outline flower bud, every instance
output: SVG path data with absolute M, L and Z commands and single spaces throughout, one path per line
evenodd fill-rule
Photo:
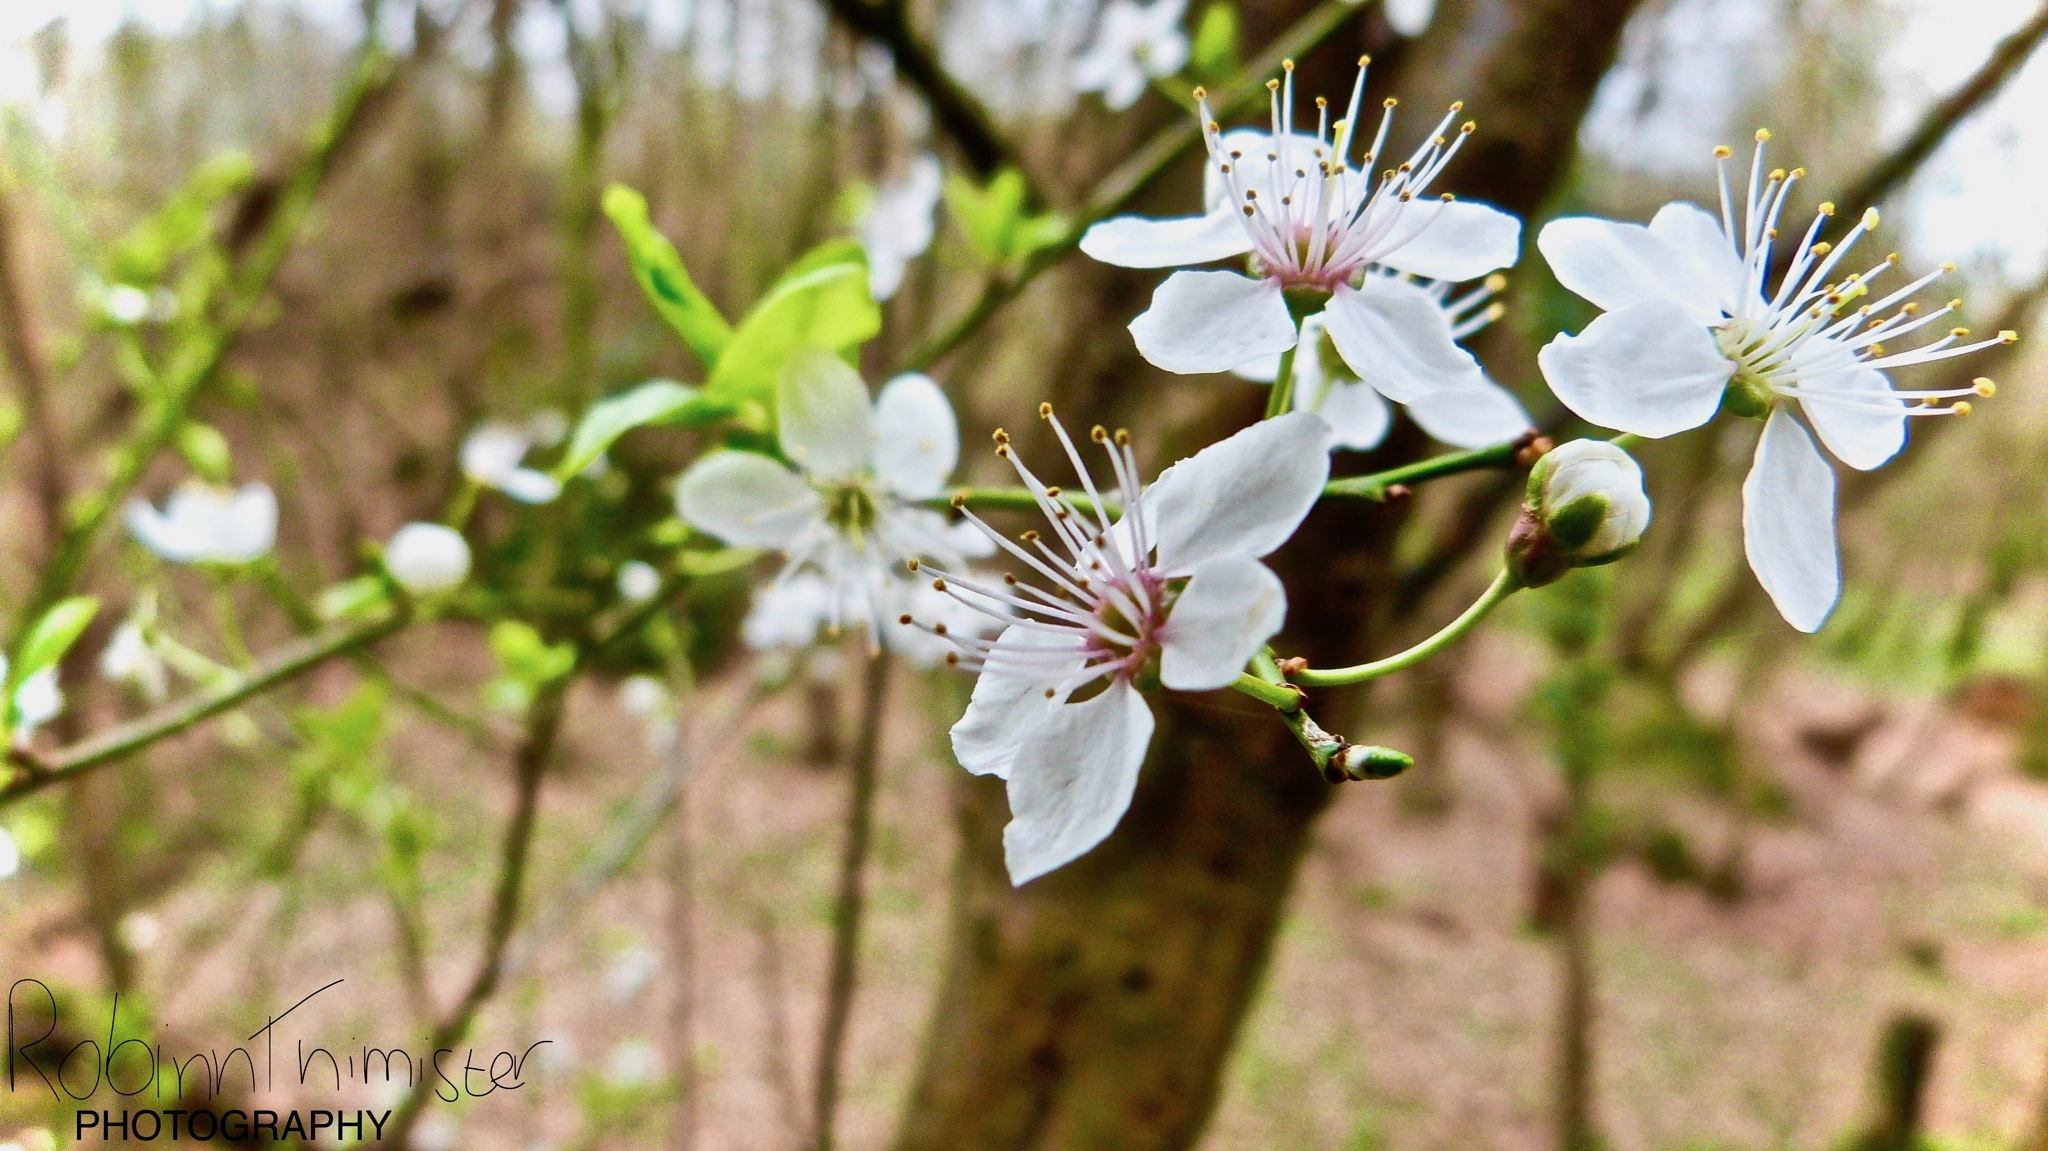
M 456 587 L 468 576 L 471 564 L 470 549 L 460 533 L 444 525 L 414 522 L 403 526 L 387 544 L 384 557 L 386 569 L 401 586 L 414 595 L 426 595 Z
M 1651 520 L 1651 506 L 1638 464 L 1624 450 L 1606 441 L 1580 439 L 1561 445 L 1536 462 L 1529 477 L 1526 502 L 1507 543 L 1507 565 L 1522 587 L 1539 587 L 1555 581 L 1573 568 L 1608 564 L 1632 551 Z

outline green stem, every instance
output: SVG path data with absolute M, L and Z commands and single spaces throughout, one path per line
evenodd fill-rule
M 1625 450 L 1632 450 L 1645 442 L 1645 437 L 1637 434 L 1625 432 L 1610 438 L 1609 442 Z
M 938 509 L 955 506 L 954 500 L 964 501 L 962 505 L 980 511 L 994 510 L 1033 511 L 1040 510 L 1034 495 L 1027 489 L 1019 487 L 969 487 L 958 489 L 953 495 L 938 497 L 925 501 L 926 506 Z M 1061 494 L 1083 515 L 1094 516 L 1097 505 L 1083 492 L 1063 489 Z M 1120 514 L 1120 504 L 1106 500 L 1111 512 Z
M 1436 655 L 1464 636 L 1521 586 L 1504 569 L 1476 602 L 1442 630 L 1406 651 L 1381 660 L 1345 668 L 1326 670 L 1305 669 L 1291 674 L 1290 681 L 1306 686 L 1341 686 L 1367 682 L 1405 669 Z
M 1445 454 L 1381 472 L 1332 480 L 1324 488 L 1323 499 L 1359 499 L 1375 502 L 1386 502 L 1389 489 L 1397 485 L 1409 486 L 1434 479 L 1470 471 L 1511 466 L 1517 454 L 1529 441 L 1524 438 L 1483 448 Z
M 1271 419 L 1291 411 L 1294 385 L 1294 364 L 1299 348 L 1298 343 L 1282 352 L 1276 376 L 1271 388 L 1263 419 Z
M 1390 778 L 1413 766 L 1412 757 L 1390 748 L 1353 744 L 1321 728 L 1302 706 L 1304 697 L 1300 689 L 1280 682 L 1280 670 L 1269 648 L 1254 656 L 1251 664 L 1256 674 L 1242 673 L 1232 687 L 1274 707 L 1327 781 L 1333 784 L 1353 780 Z
M 1237 680 L 1231 685 L 1234 689 L 1267 704 L 1284 713 L 1292 713 L 1301 709 L 1303 693 L 1298 689 L 1282 684 L 1271 683 L 1247 673 L 1241 673 Z

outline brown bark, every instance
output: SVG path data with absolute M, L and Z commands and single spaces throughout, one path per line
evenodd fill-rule
M 1281 723 L 1232 696 L 1152 700 L 1158 726 L 1133 805 L 1112 837 L 1080 861 L 1020 889 L 1011 888 L 1001 860 L 1001 830 L 1009 814 L 1000 782 L 962 777 L 956 809 L 963 840 L 953 908 L 949 969 L 897 1146 L 904 1151 L 975 1151 L 982 1148 L 1186 1148 L 1197 1140 L 1217 1098 L 1222 1068 L 1255 989 L 1311 825 L 1330 792 Z M 1482 127 L 1483 145 L 1453 170 L 1446 186 L 1526 215 L 1548 195 L 1568 163 L 1577 125 L 1635 0 L 1446 0 L 1430 37 L 1403 55 L 1404 83 L 1420 90 L 1455 84 L 1475 106 L 1499 110 Z M 1388 558 L 1399 513 L 1385 508 L 1325 506 L 1273 561 L 1290 588 L 1290 627 L 1277 646 L 1315 661 L 1354 660 L 1373 646 L 1359 608 L 1389 596 Z M 1106 354 L 1103 331 L 1140 308 L 1155 278 L 1072 268 L 1062 287 L 1071 315 L 1096 320 L 1061 365 L 1083 426 L 1129 400 L 1137 365 L 1125 346 Z M 1227 389 L 1185 446 L 1199 446 L 1256 417 L 1259 393 Z M 1306 90 L 1341 91 L 1360 43 L 1339 38 L 1301 68 Z M 1247 26 L 1282 25 L 1300 11 L 1285 3 L 1248 6 Z M 1391 463 L 1421 448 L 1412 435 L 1399 435 L 1373 464 Z

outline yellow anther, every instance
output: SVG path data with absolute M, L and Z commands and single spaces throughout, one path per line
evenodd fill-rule
M 921 565 L 919 560 L 914 558 L 906 561 L 906 565 L 909 571 L 914 572 L 918 571 Z
M 1108 438 L 1108 432 L 1103 426 L 1098 424 L 1091 428 L 1090 435 L 1092 442 L 1099 444 L 1105 443 Z
M 1316 106 L 1320 109 L 1328 108 L 1328 101 L 1326 97 L 1318 95 L 1315 99 Z
M 1728 159 L 1732 154 L 1732 149 L 1725 145 L 1717 145 L 1712 150 L 1713 155 L 1718 159 Z
M 1468 135 L 1476 131 L 1476 121 L 1468 121 L 1461 125 L 1460 130 L 1461 134 Z
M 1508 280 L 1506 276 L 1496 272 L 1485 278 L 1484 285 L 1489 291 L 1497 293 L 1505 290 L 1508 285 Z
M 1813 245 L 1811 252 L 1816 256 L 1824 256 L 1833 249 L 1830 242 L 1822 241 Z
M 1290 58 L 1284 58 L 1282 62 L 1283 71 L 1292 72 L 1295 67 L 1295 62 Z
M 943 579 L 934 579 L 931 586 L 933 590 L 943 592 L 947 590 L 947 585 Z
M 1487 307 L 1484 314 L 1487 322 L 1493 322 L 1498 320 L 1506 314 L 1507 309 L 1505 303 L 1495 302 Z
M 1958 311 L 1962 309 L 1964 301 L 1960 298 L 1955 298 L 1948 301 L 1946 305 L 1947 309 L 1954 311 Z
M 1875 229 L 1879 224 L 1881 218 L 1878 209 L 1872 207 L 1865 210 L 1861 220 L 1862 226 L 1866 229 Z
M 1395 108 L 1398 104 L 1398 99 L 1393 97 L 1387 97 L 1383 102 L 1383 107 L 1387 109 Z
M 1832 217 L 1836 211 L 1836 205 L 1832 202 L 1822 202 L 1818 207 L 1817 211 L 1820 216 L 1827 217 Z
M 1132 441 L 1131 435 L 1127 429 L 1117 429 L 1114 434 L 1114 440 L 1120 446 L 1128 446 Z
M 1398 198 L 1400 202 L 1404 203 L 1411 202 L 1413 198 L 1412 192 L 1403 190 L 1400 194 Z
M 1358 59 L 1358 66 L 1363 67 L 1369 66 L 1372 58 L 1368 55 L 1361 55 Z
M 1198 86 L 1193 89 L 1193 97 L 1198 101 L 1206 99 L 1207 93 L 1205 87 Z M 1215 125 L 1213 121 L 1211 123 L 1211 130 L 1215 130 Z
M 957 493 L 952 497 L 951 504 L 955 509 L 961 509 L 965 507 L 967 501 L 965 495 Z
M 1967 416 L 1971 414 L 1973 410 L 1973 405 L 1968 401 L 1964 400 L 1960 400 L 1952 405 L 1953 412 L 1958 416 Z
M 1882 343 L 1874 343 L 1869 346 L 1868 350 L 1871 356 L 1876 357 L 1881 357 L 1886 354 L 1885 347 Z
M 1062 489 L 1057 486 L 1047 486 L 1045 493 L 1048 498 L 1058 499 L 1062 493 Z
M 1783 181 L 1786 177 L 1785 169 L 1779 168 L 1771 171 L 1768 175 L 1768 180 L 1774 182 Z
M 1945 274 L 1952 274 L 1956 271 L 1957 265 L 1952 262 L 1944 262 L 1939 266 L 1941 272 Z
M 1999 337 L 2000 342 L 2008 345 L 2017 343 L 2020 338 L 2018 332 L 2011 330 L 2003 330 L 1999 333 Z
M 1011 440 L 1009 435 L 1003 428 L 999 427 L 992 432 L 992 440 L 998 444 L 1006 444 Z
M 1772 138 L 1771 132 L 1766 128 L 1758 128 L 1754 134 L 1755 141 L 1759 143 L 1764 143 L 1768 141 Z
M 1803 179 L 1806 175 L 1806 170 L 1802 167 L 1794 167 L 1790 173 L 1790 178 L 1794 180 Z
M 1442 202 L 1447 204 L 1454 202 L 1455 198 L 1454 193 L 1446 192 L 1441 194 L 1440 198 Z
M 1267 85 L 1269 92 L 1277 92 L 1280 86 L 1279 80 L 1275 79 L 1267 80 Z
M 1956 338 L 1966 338 L 1970 333 L 1970 329 L 1966 327 L 1957 327 L 1950 330 L 1950 336 Z
M 1048 402 L 1041 402 L 1038 406 L 1038 414 L 1040 418 L 1049 418 L 1053 413 L 1053 405 Z
M 1973 381 L 1973 392 L 1981 398 L 1992 398 L 1996 393 L 1996 386 L 1994 381 L 1988 378 L 1980 377 Z
M 1886 261 L 1887 265 L 1895 267 L 1901 263 L 1902 259 L 1899 253 L 1892 252 L 1887 254 Z
M 1041 538 L 1039 531 L 1032 529 L 1022 533 L 1020 537 L 1021 541 L 1027 543 L 1035 543 Z
M 1920 305 L 1916 302 L 1909 302 L 1901 306 L 1901 313 L 1908 316 L 1912 316 L 1917 315 L 1920 309 Z
M 1463 110 L 1465 103 L 1461 100 L 1452 102 L 1448 110 L 1454 114 Z

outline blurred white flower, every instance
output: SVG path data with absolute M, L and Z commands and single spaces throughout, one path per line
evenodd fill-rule
M 233 491 L 190 480 L 173 492 L 161 513 L 145 501 L 137 500 L 129 505 L 125 522 L 137 541 L 168 561 L 184 563 L 210 562 L 226 564 L 247 563 L 268 554 L 275 542 L 278 514 L 275 497 L 268 485 L 252 483 Z
M 604 1075 L 608 1084 L 614 1087 L 626 1088 L 645 1086 L 653 1082 L 661 1072 L 661 1057 L 653 1045 L 643 1040 L 629 1040 L 616 1045 L 607 1057 Z
M 661 956 L 657 950 L 643 942 L 626 947 L 614 955 L 604 974 L 603 981 L 607 998 L 616 1006 L 623 1006 L 638 998 L 661 970 Z
M 1786 620 L 1802 632 L 1818 630 L 1841 592 L 1835 521 L 1835 475 L 1813 435 L 1840 461 L 1860 471 L 1878 468 L 1904 447 L 1908 417 L 1968 414 L 1968 397 L 1992 395 L 1992 381 L 1981 379 L 1968 388 L 1895 391 L 1884 371 L 1948 359 L 2018 339 L 2012 331 L 1967 343 L 1968 328 L 1944 329 L 1942 337 L 1908 350 L 1891 352 L 1886 346 L 1957 311 L 1960 299 L 1924 312 L 1910 298 L 1954 268 L 1948 264 L 1877 299 L 1870 283 L 1899 262 L 1895 253 L 1863 271 L 1838 272 L 1842 259 L 1879 221 L 1872 208 L 1837 243 L 1816 242 L 1835 206 L 1824 202 L 1792 252 L 1787 271 L 1775 291 L 1769 286 L 1779 215 L 1803 170 L 1763 172 L 1766 132 L 1759 130 L 1739 227 L 1722 149 L 1719 217 L 1683 201 L 1665 205 L 1647 227 L 1586 217 L 1560 219 L 1544 227 L 1537 243 L 1561 284 L 1604 310 L 1580 335 L 1560 335 L 1538 354 L 1545 380 L 1561 401 L 1591 423 L 1655 439 L 1703 425 L 1720 412 L 1767 420 L 1743 491 L 1745 550 L 1752 569 Z
M 445 1112 L 437 1111 L 419 1120 L 411 1134 L 411 1146 L 418 1151 L 455 1151 L 460 1141 L 460 1129 L 455 1120 Z
M 929 579 L 906 580 L 901 591 L 901 611 L 895 624 L 886 630 L 887 647 L 918 669 L 929 669 L 943 662 L 957 662 L 956 637 L 970 640 L 991 637 L 1004 627 L 1002 619 L 935 588 Z M 1001 576 L 969 570 L 968 577 L 983 584 L 1001 583 Z
M 990 554 L 988 545 L 964 525 L 949 525 L 943 515 L 918 504 L 941 494 L 958 456 L 957 424 L 945 394 L 926 376 L 910 372 L 892 379 L 871 403 L 859 374 L 830 352 L 806 349 L 791 357 L 777 393 L 779 444 L 797 470 L 757 453 L 724 450 L 700 459 L 681 476 L 676 486 L 677 514 L 692 525 L 734 546 L 778 549 L 790 559 L 777 581 L 786 583 L 808 568 L 821 573 L 829 587 L 827 624 L 835 628 L 848 618 L 867 626 L 871 645 L 882 643 L 884 619 L 890 618 L 889 589 L 906 560 L 930 556 L 960 567 L 966 556 Z
M 902 180 L 879 187 L 857 229 L 868 258 L 871 295 L 878 301 L 890 299 L 899 289 L 909 262 L 927 250 L 935 235 L 934 213 L 943 186 L 943 169 L 937 157 L 927 151 L 914 158 Z
M 150 295 L 144 290 L 128 284 L 113 284 L 106 289 L 102 298 L 102 307 L 105 314 L 110 320 L 123 325 L 135 325 L 148 317 L 151 309 Z
M 1321 312 L 1304 318 L 1300 345 L 1293 366 L 1293 409 L 1317 412 L 1334 428 L 1333 448 L 1368 450 L 1379 445 L 1392 425 L 1392 414 L 1386 399 L 1376 390 L 1352 376 L 1328 339 Z M 1412 419 L 1433 438 L 1457 448 L 1476 448 L 1512 441 L 1532 428 L 1530 418 L 1515 396 L 1482 374 L 1483 387 L 1432 393 L 1404 405 Z M 1479 286 L 1452 299 L 1449 284 L 1439 281 L 1414 281 L 1439 304 L 1455 339 L 1462 340 L 1501 316 L 1501 305 L 1487 301 L 1505 286 L 1505 278 L 1495 275 Z M 1280 356 L 1274 355 L 1234 370 L 1239 377 L 1271 383 L 1278 374 Z M 1370 276 L 1401 274 L 1377 269 Z
M 460 464 L 465 475 L 476 484 L 497 490 L 518 501 L 531 504 L 547 503 L 559 495 L 560 485 L 551 475 L 519 465 L 536 440 L 530 427 L 492 421 L 479 426 L 466 437 L 460 449 Z
M 532 445 L 543 449 L 555 447 L 562 443 L 570 429 L 570 421 L 564 413 L 554 408 L 542 408 L 529 415 L 524 430 Z
M 1362 63 L 1347 112 L 1332 140 L 1287 129 L 1218 131 L 1203 97 L 1198 112 L 1208 149 L 1204 216 L 1164 219 L 1124 216 L 1091 225 L 1079 246 L 1096 260 L 1128 268 L 1189 267 L 1250 253 L 1251 276 L 1230 270 L 1177 271 L 1156 288 L 1150 307 L 1129 326 L 1140 353 L 1155 366 L 1177 373 L 1223 372 L 1272 357 L 1295 345 L 1300 335 L 1283 293 L 1327 296 L 1323 326 L 1351 373 L 1397 403 L 1414 403 L 1440 393 L 1482 394 L 1488 386 L 1476 360 L 1457 344 L 1439 299 L 1409 277 L 1452 283 L 1474 280 L 1514 263 L 1520 250 L 1519 220 L 1485 205 L 1423 195 L 1474 128 L 1451 129 L 1463 106 L 1456 104 L 1413 156 L 1397 167 L 1380 160 L 1393 115 L 1390 104 L 1357 169 L 1351 165 L 1366 70 Z M 1293 73 L 1290 68 L 1271 96 L 1275 128 L 1293 123 Z M 1366 170 L 1377 160 L 1396 174 L 1381 180 Z M 1371 274 L 1378 268 L 1407 275 Z
M 26 748 L 32 742 L 37 729 L 61 713 L 66 702 L 60 687 L 57 668 L 49 667 L 30 675 L 16 689 L 14 700 L 18 719 L 13 736 L 15 747 Z M 0 679 L 4 679 L 7 671 L 7 662 L 0 657 Z
M 642 721 L 644 740 L 648 750 L 658 754 L 673 747 L 680 731 L 674 708 L 674 699 L 668 687 L 660 680 L 648 675 L 634 675 L 622 681 L 618 690 L 618 700 L 622 708 Z
M 134 684 L 150 702 L 160 702 L 168 695 L 168 673 L 164 662 L 151 645 L 142 626 L 134 620 L 128 620 L 117 627 L 100 657 L 99 666 L 102 676 L 111 682 Z
M 1126 0 L 1113 0 L 1104 8 L 1095 40 L 1072 64 L 1072 81 L 1077 91 L 1100 91 L 1105 105 L 1116 112 L 1129 108 L 1143 94 L 1151 79 L 1174 76 L 1188 63 L 1191 42 L 1180 24 L 1186 8 L 1186 0 L 1153 0 L 1149 5 Z
M 621 598 L 630 603 L 644 603 L 659 593 L 662 581 L 659 571 L 645 561 L 633 560 L 621 565 L 616 575 L 616 585 Z
M 1054 582 L 1062 595 L 1006 577 L 999 583 L 933 569 L 935 588 L 1012 621 L 994 642 L 947 634 L 981 669 L 968 709 L 950 731 L 956 756 L 965 769 L 1006 779 L 1013 818 L 1003 836 L 1012 883 L 1023 884 L 1084 854 L 1113 832 L 1130 802 L 1153 728 L 1153 716 L 1136 682 L 1154 669 L 1165 688 L 1202 692 L 1228 686 L 1286 619 L 1286 589 L 1260 559 L 1288 540 L 1320 495 L 1329 472 L 1329 426 L 1314 414 L 1295 412 L 1260 422 L 1169 467 L 1142 493 L 1128 435 L 1095 429 L 1092 438 L 1108 452 L 1125 512 L 1113 525 L 1076 448 L 1048 408 L 1043 408 L 1097 511 L 1088 516 L 1026 469 L 1003 440 L 999 449 L 1050 516 L 1052 543 L 1034 537 L 1035 552 L 1000 535 L 969 511 L 968 518 L 1014 556 Z M 1080 702 L 1068 702 L 1078 690 L 1100 682 L 1104 690 Z
M 143 911 L 134 911 L 123 917 L 117 926 L 117 932 L 123 946 L 133 953 L 144 953 L 154 949 L 161 937 L 161 924 L 154 915 Z
M 21 854 L 14 838 L 6 829 L 0 827 L 0 879 L 10 878 L 18 873 L 21 862 Z
M 786 578 L 775 580 L 755 590 L 751 607 L 741 626 L 741 638 L 746 645 L 758 651 L 807 648 L 815 642 L 820 628 L 826 625 L 833 613 L 832 586 L 816 572 L 802 571 Z
M 1390 27 L 1401 36 L 1409 38 L 1420 36 L 1428 27 L 1432 20 L 1437 0 L 1385 0 L 1383 11 Z
M 402 526 L 386 545 L 384 559 L 386 568 L 397 582 L 413 595 L 428 595 L 458 586 L 468 576 L 472 561 L 469 546 L 460 532 L 441 524 L 414 522 Z

